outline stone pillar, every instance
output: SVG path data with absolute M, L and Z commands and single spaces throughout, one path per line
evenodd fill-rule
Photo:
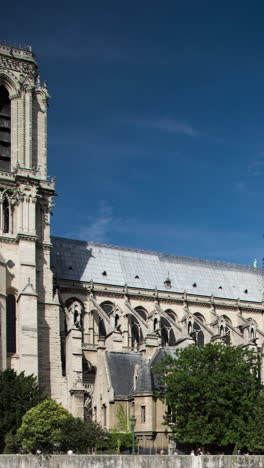
M 32 283 L 28 282 L 28 283 L 21 293 L 18 298 L 19 329 L 19 356 L 20 354 L 19 365 L 20 371 L 25 371 L 26 376 L 27 375 L 33 374 L 38 377 L 38 315 L 37 294 L 34 289 Z

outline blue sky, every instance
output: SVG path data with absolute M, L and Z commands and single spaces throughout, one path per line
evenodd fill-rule
M 119 1 L 31 2 L 14 1 L 1 7 L 1 39 L 17 44 L 31 44 L 39 62 L 41 78 L 47 80 L 51 96 L 49 114 L 49 174 L 57 177 L 57 196 L 51 231 L 56 235 L 184 255 L 251 264 L 256 257 L 261 267 L 264 252 L 263 189 L 264 171 L 264 4 L 260 1 L 231 0 L 227 1 Z

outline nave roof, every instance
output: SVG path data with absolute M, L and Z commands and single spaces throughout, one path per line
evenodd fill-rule
M 156 252 L 133 249 L 99 243 L 82 241 L 56 237 L 52 237 L 52 267 L 58 278 L 69 280 L 99 283 L 109 285 L 126 286 L 135 288 L 152 289 L 156 288 L 160 291 L 183 292 L 196 295 L 235 299 L 256 302 L 262 302 L 263 286 L 263 270 L 252 266 L 172 255 Z

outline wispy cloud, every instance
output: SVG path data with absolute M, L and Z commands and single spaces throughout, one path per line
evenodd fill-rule
M 79 227 L 78 231 L 67 233 L 67 237 L 74 237 L 81 240 L 91 240 L 101 242 L 105 242 L 108 240 L 108 236 L 113 220 L 112 209 L 108 202 L 103 199 L 99 204 L 98 212 L 93 221 L 88 220 L 88 223 Z
M 130 121 L 138 126 L 143 127 L 155 129 L 160 130 L 158 131 L 174 134 L 179 134 L 187 136 L 194 137 L 199 136 L 200 132 L 191 125 L 184 121 L 167 118 L 163 118 L 153 119 L 155 118 L 147 120 L 134 120 Z
M 97 214 L 94 220 L 88 220 L 87 224 L 79 227 L 76 231 L 66 234 L 67 237 L 88 241 L 93 241 L 110 243 L 116 245 L 120 244 L 120 239 L 122 239 L 121 244 L 125 247 L 131 247 L 149 249 L 151 244 L 151 249 L 174 254 L 188 256 L 249 264 L 252 264 L 254 258 L 263 258 L 262 237 L 257 235 L 255 231 L 247 232 L 210 229 L 204 226 L 177 225 L 172 223 L 148 223 L 141 219 L 126 217 L 119 218 L 114 216 L 112 208 L 107 201 L 101 201 Z M 145 241 L 151 238 L 151 242 Z M 156 249 L 155 244 L 160 247 Z M 160 239 L 162 239 L 162 248 Z

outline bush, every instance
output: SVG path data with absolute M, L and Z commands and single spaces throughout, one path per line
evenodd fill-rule
M 21 427 L 17 430 L 16 442 L 22 449 L 34 451 L 40 450 L 47 453 L 61 451 L 65 452 L 69 449 L 75 450 L 81 453 L 87 453 L 88 449 L 93 449 L 106 435 L 105 431 L 98 424 L 91 421 L 84 421 L 79 418 L 75 418 L 64 408 L 53 400 L 46 400 L 41 403 L 27 412 L 23 418 Z

